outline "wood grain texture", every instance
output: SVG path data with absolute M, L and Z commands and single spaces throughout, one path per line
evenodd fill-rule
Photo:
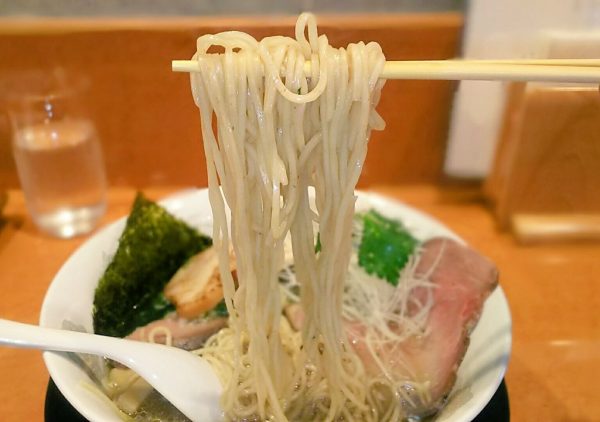
M 600 215 L 600 95 L 596 87 L 567 87 L 515 84 L 509 90 L 509 99 L 501 139 L 493 169 L 485 187 L 495 204 L 495 212 L 502 227 L 508 227 L 516 215 L 527 215 L 530 221 L 532 215 L 556 216 L 554 225 L 566 226 L 559 222 L 569 215 L 573 216 L 573 230 L 587 226 L 576 222 L 585 220 L 585 215 L 591 216 L 591 221 L 596 221 L 594 216 Z
M 58 67 L 90 77 L 89 108 L 96 121 L 103 146 L 109 181 L 112 186 L 206 185 L 206 172 L 201 144 L 198 113 L 191 98 L 188 75 L 171 73 L 171 59 L 187 59 L 194 53 L 196 37 L 203 34 L 235 29 L 248 32 L 257 38 L 277 34 L 292 35 L 294 17 L 221 18 L 195 18 L 128 20 L 0 20 L 0 52 L 3 62 L 0 68 L 0 79 L 6 72 Z M 366 166 L 361 182 L 362 186 L 378 183 L 429 182 L 437 181 L 441 173 L 453 86 L 449 81 L 388 81 L 379 108 L 387 123 L 386 131 L 373 134 Z M 457 14 L 417 15 L 319 16 L 320 31 L 327 34 L 332 44 L 338 46 L 361 40 L 379 41 L 389 59 L 446 59 L 457 55 L 463 18 Z M 0 118 L 0 182 L 10 187 L 18 187 L 18 182 L 10 151 L 7 123 Z

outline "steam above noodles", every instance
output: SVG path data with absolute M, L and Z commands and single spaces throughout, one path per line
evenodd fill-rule
M 325 35 L 318 35 L 314 16 L 303 13 L 296 22 L 295 39 L 276 35 L 259 41 L 242 32 L 227 32 L 199 37 L 195 57 L 201 72 L 191 74 L 191 82 L 194 99 L 200 110 L 204 148 L 207 162 L 210 198 L 214 220 L 213 239 L 219 253 L 225 300 L 230 316 L 229 326 L 213 337 L 200 353 L 213 364 L 225 386 L 222 404 L 228 418 L 235 420 L 307 420 L 322 419 L 367 420 L 376 418 L 372 410 L 372 387 L 363 364 L 350 345 L 342 323 L 347 302 L 344 292 L 352 245 L 351 238 L 355 199 L 354 190 L 363 166 L 371 129 L 383 129 L 384 123 L 375 110 L 384 81 L 378 78 L 386 60 L 378 43 L 356 43 L 340 49 L 330 46 Z M 284 266 L 284 240 L 291 237 L 295 274 L 301 287 L 300 300 L 305 315 L 301 333 L 294 332 L 282 315 L 282 300 L 278 274 Z M 236 257 L 237 283 L 232 277 L 229 266 L 229 251 L 232 246 Z M 314 207 L 309 202 L 309 188 L 314 188 Z M 223 53 L 208 53 L 212 46 L 222 47 Z M 309 76 L 303 69 L 309 60 L 311 64 Z M 317 239 L 322 247 L 315 253 Z M 369 292 L 362 291 L 362 296 L 369 299 Z

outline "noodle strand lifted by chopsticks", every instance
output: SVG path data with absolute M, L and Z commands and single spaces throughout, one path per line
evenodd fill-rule
M 223 344 L 234 362 L 227 366 L 215 355 L 212 360 L 226 386 L 222 402 L 229 419 L 296 420 L 317 415 L 327 420 L 369 414 L 366 375 L 362 364 L 349 346 L 342 327 L 342 314 L 344 281 L 351 253 L 351 237 L 355 198 L 354 190 L 363 166 L 371 129 L 383 129 L 383 121 L 374 110 L 384 82 L 379 76 L 386 61 L 379 45 L 359 43 L 338 49 L 331 47 L 325 35 L 318 36 L 315 19 L 311 14 L 301 14 L 296 25 L 296 39 L 277 36 L 258 41 L 245 33 L 229 32 L 199 37 L 195 57 L 202 71 L 191 74 L 192 93 L 200 111 L 203 139 L 208 171 L 209 193 L 214 219 L 213 238 L 220 255 L 220 268 L 226 302 L 230 315 L 230 327 L 214 338 L 211 344 Z M 296 273 L 301 286 L 301 301 L 305 315 L 302 334 L 293 339 L 281 316 L 282 312 L 278 276 L 284 262 L 283 240 L 290 233 Z M 228 266 L 230 241 L 234 249 L 237 265 L 238 286 L 233 279 Z M 318 230 L 322 250 L 315 254 L 315 224 Z M 311 75 L 307 77 L 303 70 L 305 61 L 311 61 Z M 220 54 L 208 53 L 214 45 L 225 50 Z M 311 209 L 309 190 L 314 187 L 314 205 Z M 216 134 L 212 125 L 213 113 L 216 117 Z

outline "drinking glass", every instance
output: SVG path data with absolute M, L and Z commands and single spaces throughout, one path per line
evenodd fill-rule
M 106 210 L 106 180 L 101 148 L 94 123 L 84 106 L 86 86 L 84 79 L 66 75 L 62 72 L 48 72 L 13 76 L 8 89 L 7 102 L 12 131 L 12 148 L 22 189 L 24 193 L 28 210 L 37 226 L 44 232 L 58 237 L 67 238 L 86 233 L 93 229 Z

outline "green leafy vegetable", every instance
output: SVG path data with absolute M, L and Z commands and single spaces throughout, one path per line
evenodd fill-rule
M 139 193 L 136 197 L 124 231 L 120 237 L 118 249 L 99 282 L 95 292 L 93 318 L 95 333 L 118 337 L 123 337 L 131 333 L 136 327 L 144 325 L 163 316 L 174 308 L 161 293 L 165 285 L 179 268 L 192 256 L 211 245 L 211 239 L 169 214 L 166 210 Z
M 171 302 L 167 299 L 161 291 L 153 297 L 149 298 L 149 303 L 145 306 L 137 307 L 138 311 L 131 315 L 131 326 L 134 328 L 146 325 L 150 322 L 161 318 L 169 312 L 175 310 L 175 308 Z
M 413 252 L 418 243 L 405 228 L 400 221 L 390 219 L 385 217 L 373 209 L 366 213 L 357 215 L 362 221 L 363 228 L 362 237 L 358 253 L 359 265 L 368 273 L 386 280 L 393 285 L 397 285 L 400 272 Z
M 210 318 L 225 317 L 229 317 L 229 315 L 225 302 L 224 298 L 211 310 L 206 313 L 205 317 Z

